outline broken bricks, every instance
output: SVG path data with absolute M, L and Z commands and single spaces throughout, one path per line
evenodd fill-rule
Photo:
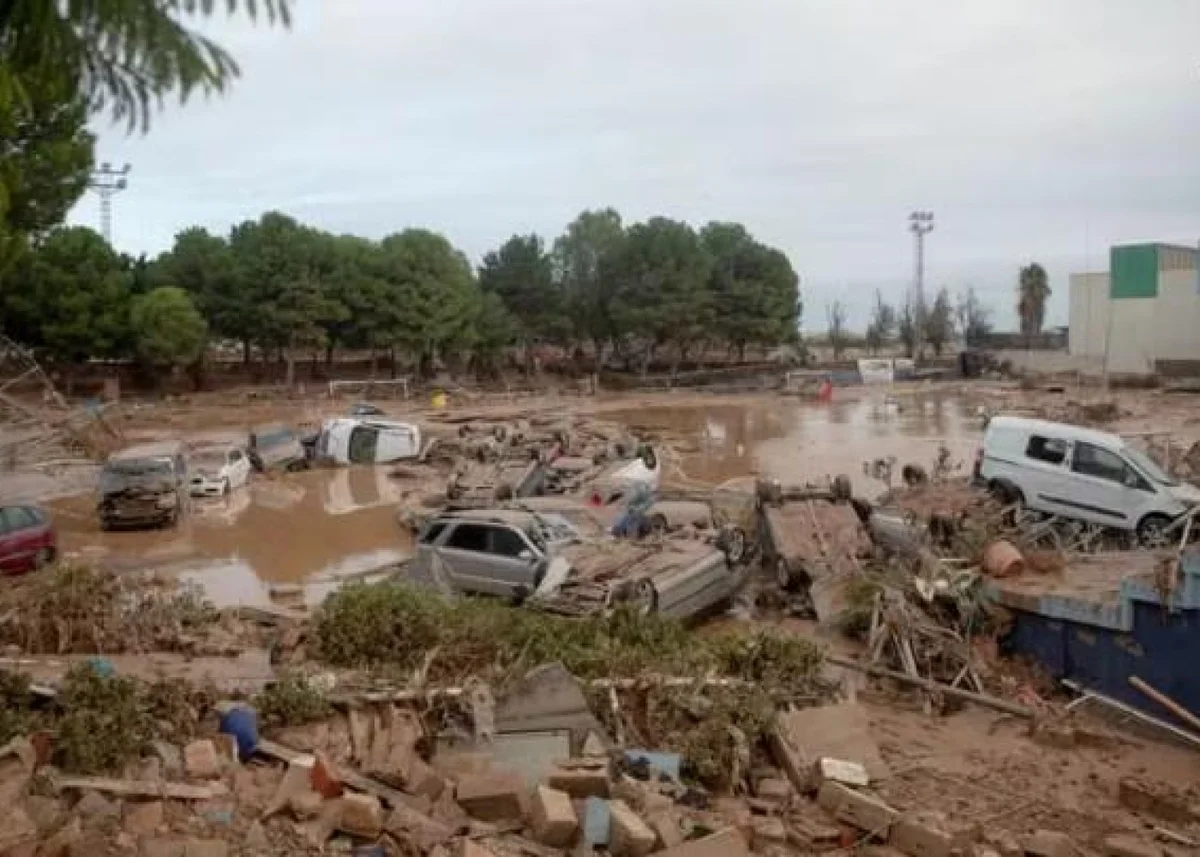
M 874 837 L 884 839 L 888 837 L 891 827 L 898 817 L 897 811 L 875 796 L 855 790 L 835 781 L 829 780 L 822 785 L 818 794 L 818 804 L 837 820 L 846 822 Z
M 543 844 L 556 847 L 566 846 L 572 841 L 578 828 L 578 821 L 569 795 L 561 791 L 539 785 L 533 792 L 531 814 L 531 825 L 536 839 Z
M 480 820 L 493 822 L 519 819 L 523 816 L 522 797 L 525 787 L 520 777 L 513 774 L 489 773 L 489 774 L 466 776 L 459 780 L 456 793 L 457 802 L 467 813 Z
M 644 857 L 653 850 L 658 840 L 658 835 L 622 800 L 613 800 L 610 804 L 610 825 L 609 850 L 616 857 Z

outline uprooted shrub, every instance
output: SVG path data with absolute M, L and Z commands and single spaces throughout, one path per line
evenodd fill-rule
M 179 650 L 187 640 L 215 622 L 219 614 L 193 587 L 178 588 L 149 584 L 143 576 L 122 574 L 81 565 L 61 564 L 45 574 L 29 576 L 0 594 L 0 645 L 14 645 L 29 654 L 111 654 L 127 652 Z
M 710 674 L 764 682 L 785 691 L 811 683 L 821 662 L 821 650 L 802 638 L 760 631 L 693 634 L 676 621 L 636 615 L 632 610 L 619 609 L 608 615 L 577 619 L 514 607 L 495 600 L 445 597 L 432 591 L 400 582 L 349 585 L 328 598 L 314 622 L 315 652 L 330 664 L 347 667 L 386 667 L 408 673 L 428 664 L 427 679 L 432 682 L 458 681 L 471 674 L 494 680 L 543 663 L 560 661 L 575 675 L 584 679 L 647 674 L 692 676 Z
M 326 695 L 315 685 L 300 673 L 285 673 L 254 698 L 253 705 L 263 723 L 278 726 L 297 726 L 321 720 L 331 714 L 332 708 Z

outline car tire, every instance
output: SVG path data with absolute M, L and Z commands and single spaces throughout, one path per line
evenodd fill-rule
M 1168 516 L 1160 514 L 1149 514 L 1139 522 L 1136 529 L 1137 541 L 1143 548 L 1158 548 L 1165 547 L 1169 541 L 1165 531 L 1171 526 L 1172 520 Z
M 994 480 L 988 484 L 988 492 L 995 500 L 1003 505 L 1012 505 L 1025 506 L 1025 500 L 1024 495 L 1018 487 L 1007 481 Z
M 47 547 L 38 551 L 34 558 L 34 569 L 39 570 L 53 563 L 56 556 L 55 549 Z
M 642 579 L 635 582 L 630 601 L 639 616 L 648 617 L 656 614 L 658 610 L 658 594 L 652 582 L 647 579 Z

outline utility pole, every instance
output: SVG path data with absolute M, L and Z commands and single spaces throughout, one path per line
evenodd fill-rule
M 926 313 L 926 307 L 924 289 L 924 237 L 934 229 L 934 214 L 928 211 L 913 211 L 909 216 L 909 228 L 915 238 L 915 279 L 914 284 L 915 316 L 914 359 L 921 359 Z
M 111 244 L 112 198 L 115 194 L 126 189 L 127 185 L 127 176 L 131 168 L 128 162 L 119 168 L 114 169 L 109 162 L 103 162 L 98 169 L 93 170 L 88 187 L 96 192 L 100 198 L 101 212 L 101 232 L 106 241 Z

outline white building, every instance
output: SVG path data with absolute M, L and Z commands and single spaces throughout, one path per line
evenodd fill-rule
M 1136 375 L 1157 373 L 1200 375 L 1200 278 L 1197 248 L 1157 243 L 1111 247 L 1109 272 L 1074 274 L 1070 276 L 1069 352 L 1089 371 Z

